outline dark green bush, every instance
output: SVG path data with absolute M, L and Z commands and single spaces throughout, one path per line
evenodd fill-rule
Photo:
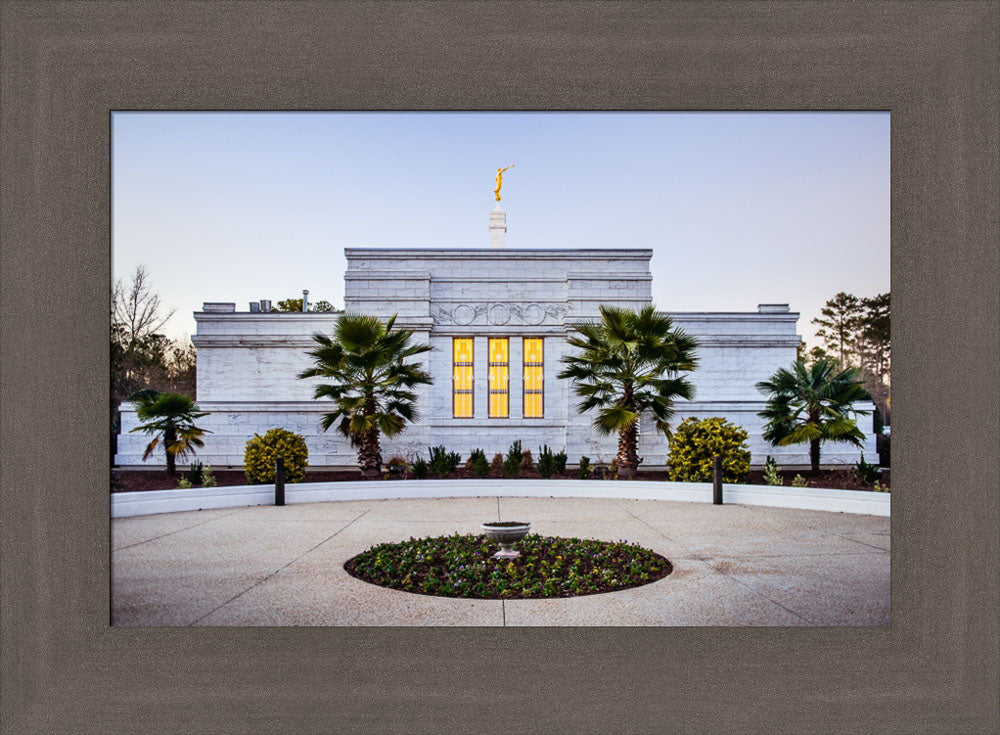
M 748 477 L 751 454 L 747 444 L 748 434 L 746 430 L 719 417 L 702 419 L 688 418 L 681 422 L 674 432 L 669 442 L 670 452 L 667 462 L 671 481 L 708 482 L 713 479 L 713 458 L 717 455 L 722 457 L 722 481 L 729 483 L 742 482 Z
M 202 485 L 203 477 L 203 464 L 199 461 L 195 461 L 197 462 L 191 463 L 187 479 L 191 485 L 196 487 Z
M 417 479 L 426 479 L 428 472 L 428 462 L 421 457 L 418 457 L 413 464 L 414 477 Z
M 503 461 L 503 476 L 509 478 L 516 478 L 520 472 L 523 455 L 521 440 L 516 440 L 510 446 L 506 457 Z
M 578 471 L 578 475 L 580 479 L 587 479 L 591 476 L 592 472 L 590 464 L 590 458 L 586 456 L 582 456 L 580 460 Z
M 564 474 L 566 470 L 567 459 L 568 459 L 566 452 L 564 450 L 553 455 L 553 464 L 555 473 L 560 474 Z
M 551 477 L 555 469 L 555 463 L 554 456 L 547 444 L 543 445 L 539 450 L 539 457 L 537 465 L 537 469 L 541 477 L 547 479 Z
M 853 470 L 859 481 L 866 485 L 871 485 L 879 479 L 881 475 L 881 471 L 878 465 L 871 464 L 866 462 L 862 453 L 859 463 L 854 465 Z
M 430 458 L 429 465 L 430 470 L 440 479 L 448 477 L 451 473 L 455 471 L 461 462 L 460 454 L 455 452 L 449 453 L 443 445 L 428 448 Z
M 485 452 L 481 449 L 473 449 L 469 459 L 469 463 L 475 475 L 480 478 L 488 476 L 490 472 L 490 464 L 486 457 Z

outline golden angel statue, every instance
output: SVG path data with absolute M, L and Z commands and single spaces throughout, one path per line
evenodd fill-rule
M 515 165 L 511 163 L 511 165 L 504 168 L 498 168 L 496 173 L 495 180 L 494 184 L 495 184 L 494 192 L 495 196 L 495 201 L 499 202 L 501 198 L 500 193 L 501 186 L 502 180 L 502 173 L 507 170 L 513 167 Z

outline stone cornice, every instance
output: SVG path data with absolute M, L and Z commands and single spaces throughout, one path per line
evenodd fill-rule
M 796 312 L 703 312 L 669 311 L 661 310 L 657 312 L 676 320 L 717 322 L 721 321 L 746 320 L 757 322 L 793 322 L 798 320 L 800 313 Z
M 282 312 L 278 311 L 266 312 L 235 311 L 229 312 L 212 312 L 196 311 L 192 313 L 197 322 L 230 322 L 235 320 L 241 322 L 259 321 L 263 323 L 274 324 L 279 320 L 283 323 L 306 322 L 310 323 L 319 322 L 334 322 L 345 312 Z
M 631 259 L 648 261 L 652 256 L 652 249 L 577 248 L 571 249 L 461 248 L 448 249 L 434 248 L 348 248 L 343 249 L 349 261 L 353 258 L 375 260 L 397 260 L 401 257 L 440 260 L 457 260 L 480 259 L 494 260 L 527 259 L 562 260 L 567 259 L 582 260 Z

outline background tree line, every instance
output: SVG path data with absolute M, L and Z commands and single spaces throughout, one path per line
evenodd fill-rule
M 816 334 L 823 344 L 806 351 L 804 343 L 800 344 L 799 357 L 812 365 L 823 358 L 833 360 L 841 370 L 852 366 L 858 370 L 863 386 L 871 395 L 884 423 L 890 423 L 891 353 L 890 324 L 891 309 L 889 292 L 869 298 L 861 298 L 842 291 L 826 302 L 819 317 L 811 321 L 818 327 Z
M 117 446 L 117 436 L 120 432 L 119 406 L 140 390 L 150 390 L 187 396 L 193 400 L 196 392 L 196 354 L 194 345 L 187 339 L 171 340 L 160 332 L 174 312 L 165 308 L 156 292 L 152 289 L 149 275 L 144 266 L 138 264 L 127 281 L 120 279 L 114 285 L 111 302 L 110 357 L 111 374 L 110 397 L 110 450 L 113 464 Z
M 148 273 L 140 264 L 134 270 L 128 282 L 120 280 L 115 284 L 112 296 L 111 323 L 111 396 L 114 409 L 138 390 L 145 389 L 184 394 L 194 399 L 196 389 L 195 348 L 188 339 L 171 340 L 159 332 L 175 311 L 165 309 L 158 295 L 152 290 Z

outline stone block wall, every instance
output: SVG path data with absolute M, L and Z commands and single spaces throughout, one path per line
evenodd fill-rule
M 600 436 L 591 426 L 593 415 L 578 416 L 569 383 L 556 378 L 574 324 L 598 318 L 601 303 L 637 308 L 651 302 L 650 250 L 346 249 L 345 310 L 387 318 L 396 313 L 398 326 L 413 329 L 415 341 L 434 347 L 422 360 L 436 382 L 417 390 L 420 419 L 396 438 L 383 440 L 382 457 L 426 455 L 427 446 L 441 444 L 467 457 L 472 448 L 483 448 L 490 457 L 518 440 L 535 454 L 543 443 L 568 453 L 571 464 L 585 454 L 594 461 L 610 462 L 617 450 L 617 436 Z M 305 435 L 313 466 L 356 466 L 356 453 L 337 431 L 322 433 L 318 423 L 328 404 L 311 400 L 316 380 L 300 380 L 296 376 L 310 365 L 313 332 L 332 333 L 338 314 L 234 312 L 233 305 L 209 303 L 195 315 L 199 406 L 210 413 L 199 424 L 212 431 L 198 459 L 219 468 L 241 466 L 245 442 L 254 434 L 279 426 Z M 693 401 L 678 403 L 677 423 L 687 416 L 721 416 L 749 430 L 754 464 L 762 463 L 767 453 L 788 465 L 808 465 L 808 447 L 772 448 L 760 437 L 761 420 L 756 414 L 765 404 L 754 385 L 795 360 L 797 315 L 785 305 L 761 305 L 756 312 L 669 312 L 677 325 L 699 340 L 699 368 L 689 378 L 697 391 Z M 509 418 L 487 418 L 487 340 L 491 335 L 510 338 Z M 456 337 L 474 338 L 474 419 L 455 419 L 452 412 L 452 340 Z M 523 377 L 522 338 L 545 338 L 544 419 L 523 419 Z M 160 456 L 141 462 L 146 437 L 126 432 L 137 424 L 133 410 L 126 403 L 116 463 L 123 466 L 162 465 Z M 639 440 L 645 468 L 663 467 L 667 453 L 667 440 L 653 431 L 651 420 Z M 846 444 L 823 446 L 823 464 L 855 463 L 860 452 Z M 864 449 L 867 458 L 876 457 L 873 436 Z

